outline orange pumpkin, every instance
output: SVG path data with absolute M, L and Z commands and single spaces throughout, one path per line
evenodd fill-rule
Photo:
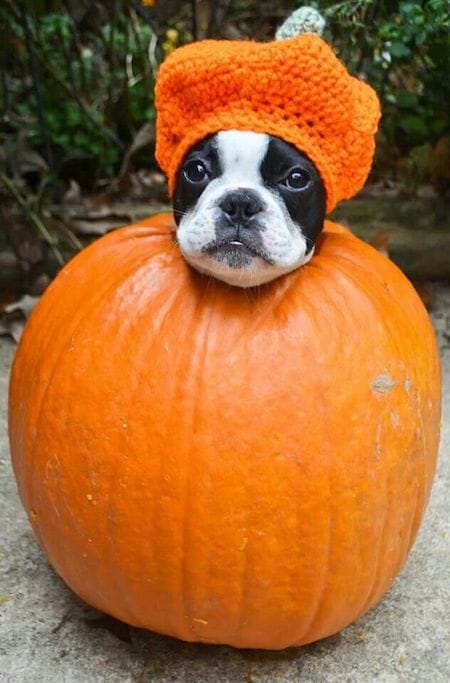
M 404 563 L 426 507 L 435 468 L 440 416 L 440 370 L 433 331 L 425 310 L 410 283 L 390 261 L 344 229 L 328 222 L 311 263 L 253 292 L 206 279 L 187 267 L 175 244 L 171 216 L 160 216 L 107 235 L 74 258 L 50 286 L 29 322 L 13 365 L 10 398 L 10 430 L 12 457 L 21 497 L 40 543 L 58 574 L 88 603 L 128 623 L 187 640 L 275 649 L 306 643 L 333 634 L 364 613 L 384 595 Z

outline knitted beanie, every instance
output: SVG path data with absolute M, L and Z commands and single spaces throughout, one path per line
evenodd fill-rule
M 338 201 L 351 197 L 362 187 L 369 173 L 374 151 L 374 138 L 380 114 L 379 100 L 372 88 L 362 81 L 350 75 L 329 46 L 316 32 L 323 28 L 323 21 L 315 10 L 301 8 L 290 17 L 277 32 L 278 40 L 266 43 L 250 41 L 204 40 L 179 48 L 168 57 L 161 67 L 156 84 L 157 127 L 156 132 L 156 158 L 169 179 L 169 191 L 173 193 L 178 170 L 189 149 L 210 134 L 232 129 L 265 133 L 280 137 L 307 155 L 317 167 L 327 191 L 327 210 L 331 211 Z

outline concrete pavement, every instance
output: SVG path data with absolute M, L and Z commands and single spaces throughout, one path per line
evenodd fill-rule
M 6 429 L 6 402 L 8 374 L 15 346 L 0 336 L 0 681 L 7 683 L 113 683 L 224 682 L 262 683 L 303 681 L 317 683 L 351 682 L 414 683 L 450 683 L 450 288 L 435 287 L 433 316 L 441 346 L 445 379 L 445 394 L 440 464 L 429 507 L 421 531 L 404 570 L 382 602 L 356 623 L 334 637 L 306 647 L 282 652 L 240 651 L 227 647 L 192 645 L 135 629 L 103 617 L 76 598 L 49 567 L 35 540 L 19 501 L 10 465 Z

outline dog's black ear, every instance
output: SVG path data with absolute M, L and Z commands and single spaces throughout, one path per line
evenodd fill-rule
M 190 149 L 184 158 L 177 175 L 175 190 L 173 196 L 173 205 L 175 222 L 178 225 L 183 215 L 189 212 L 196 203 L 203 192 L 211 180 L 218 177 L 221 172 L 219 158 L 217 148 L 215 135 L 210 135 Z

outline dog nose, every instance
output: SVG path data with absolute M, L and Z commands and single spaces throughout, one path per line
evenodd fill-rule
M 263 203 L 257 193 L 251 190 L 240 188 L 227 194 L 222 200 L 219 205 L 223 212 L 234 222 L 239 222 L 248 223 L 252 217 L 263 210 Z

